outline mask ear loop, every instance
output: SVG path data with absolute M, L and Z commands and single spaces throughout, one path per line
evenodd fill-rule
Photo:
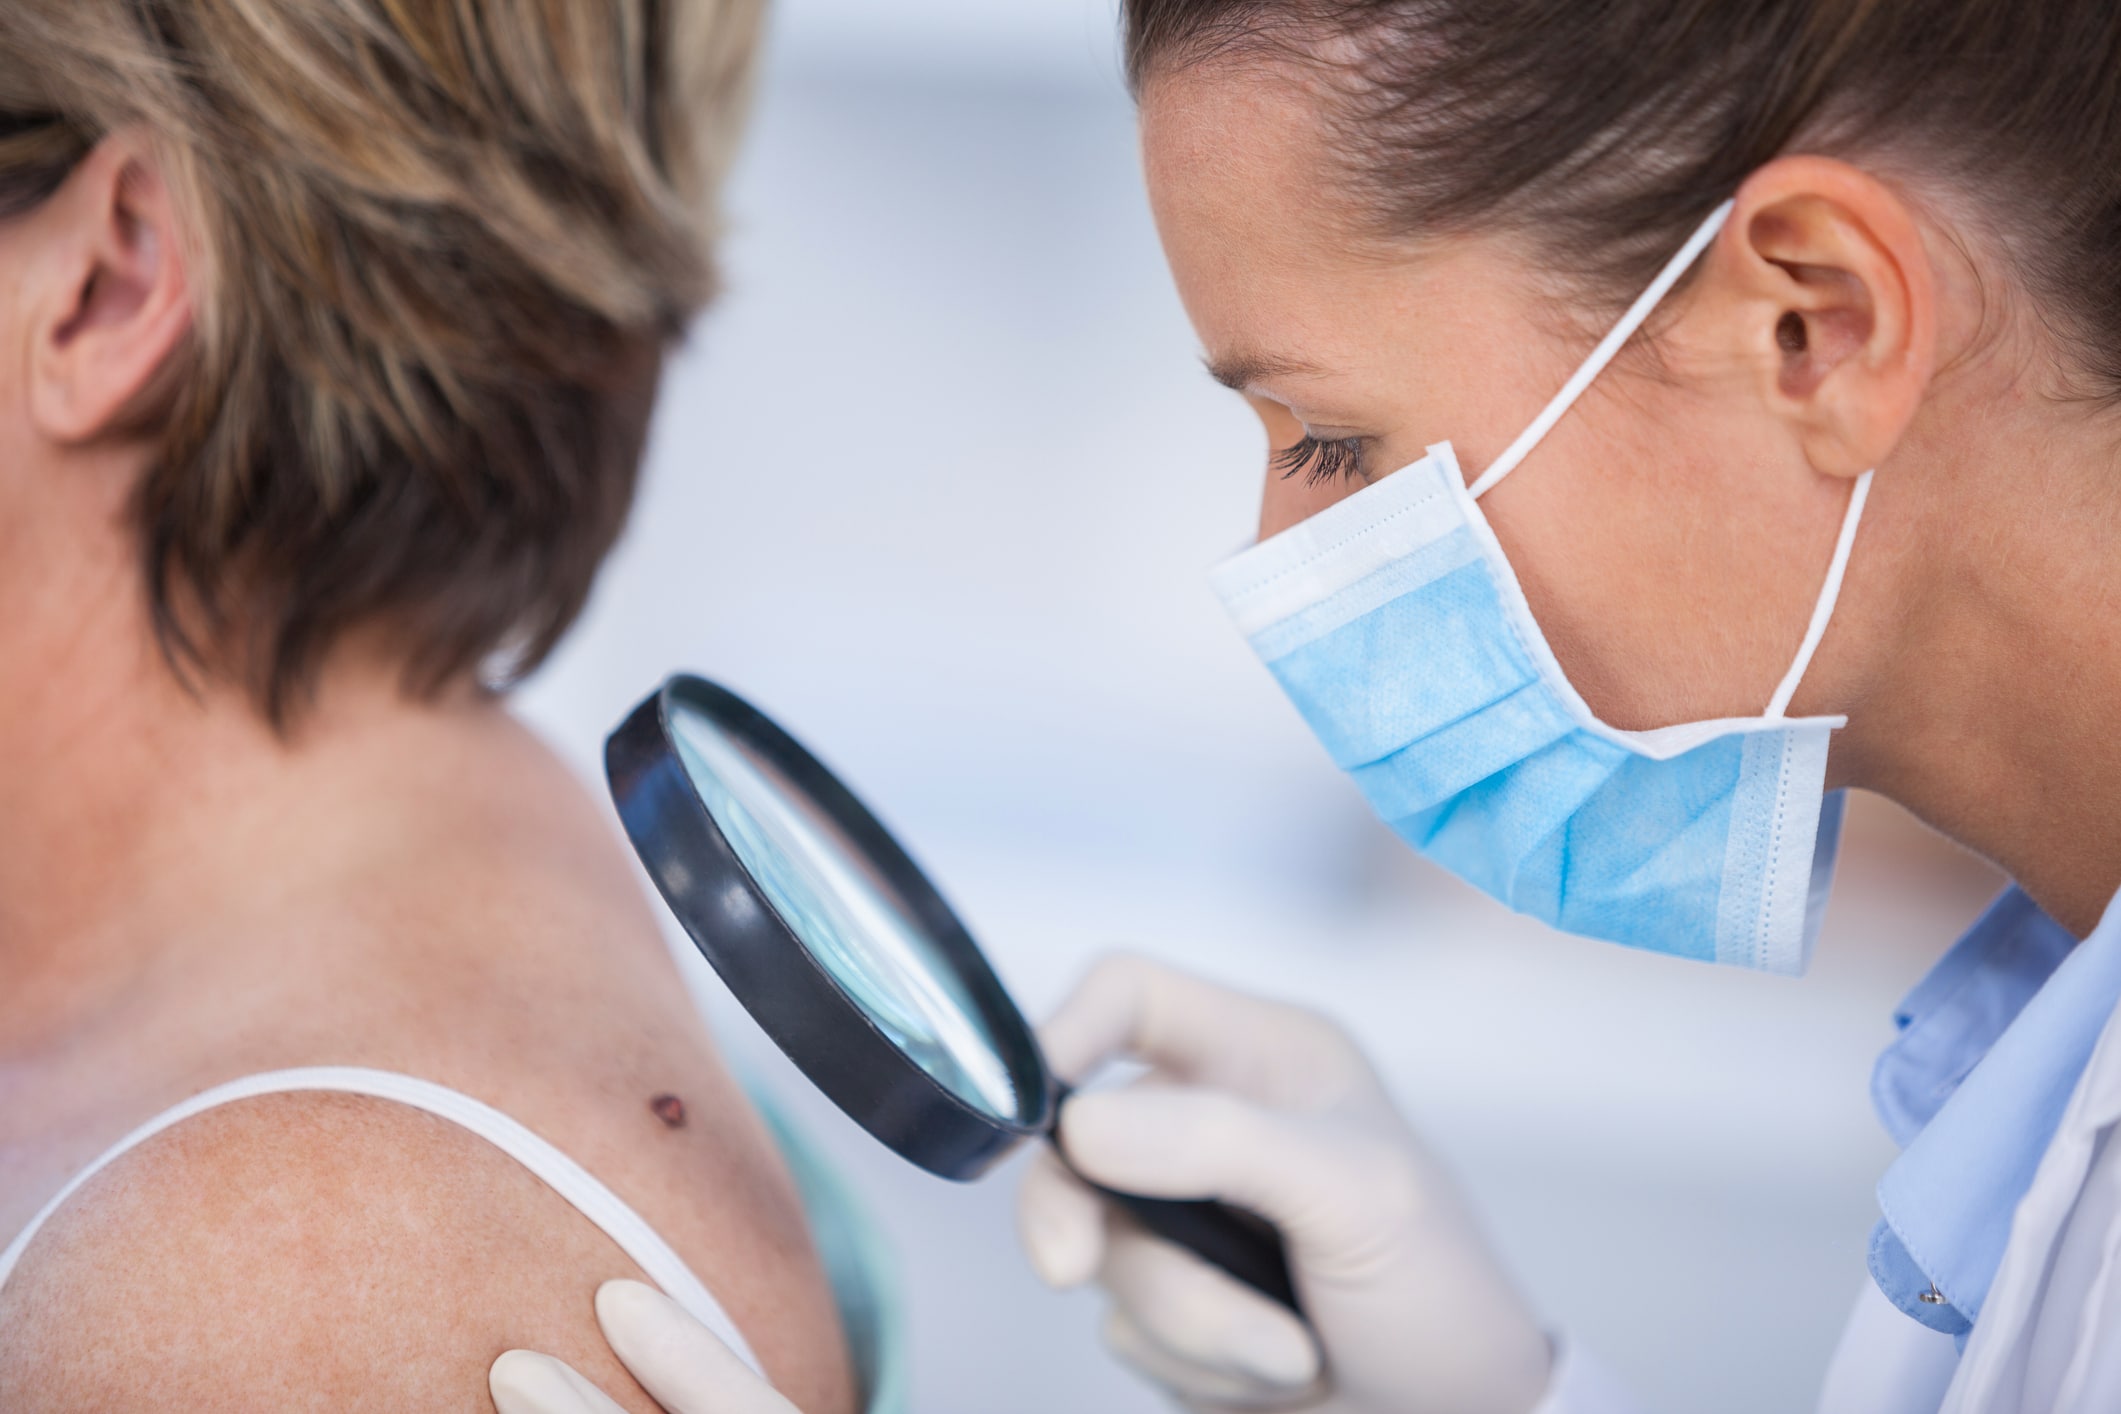
M 1734 201 L 1727 199 L 1712 211 L 1529 426 L 1509 446 L 1467 490 L 1476 500 L 1513 471 L 1544 437 L 1639 328 L 1670 289 L 1717 236 L 1733 209 Z
M 1528 427 L 1468 486 L 1468 496 L 1477 500 L 1518 467 L 1644 323 L 1662 299 L 1719 234 L 1735 205 L 1729 198 L 1713 209 Z M 1858 477 L 1838 538 L 1829 571 L 1795 659 L 1776 689 L 1764 714 L 1766 718 L 1784 718 L 1789 704 L 1824 635 L 1839 596 L 1856 533 L 1875 469 Z
M 1789 704 L 1823 637 L 1839 597 L 1858 526 L 1875 472 L 1874 468 L 1866 471 L 1856 480 L 1838 537 L 1826 579 L 1814 608 L 1806 633 L 1795 659 L 1775 691 L 1764 713 L 1767 718 L 1778 719 L 1785 716 Z

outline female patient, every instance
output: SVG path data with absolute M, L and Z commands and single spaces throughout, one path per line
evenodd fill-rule
M 121 1138 L 191 1097 L 261 1073 L 322 1066 L 363 1069 L 261 1082 L 126 1149 L 53 1210 L 0 1281 L 0 1409 L 482 1409 L 489 1363 L 513 1345 L 558 1354 L 637 1411 L 653 1407 L 605 1349 L 588 1299 L 600 1281 L 645 1269 L 553 1186 L 554 1159 L 519 1162 L 461 1114 L 469 1096 L 575 1161 L 653 1229 L 644 1241 L 713 1293 L 776 1384 L 811 1414 L 852 1407 L 839 1326 L 785 1170 L 712 1054 L 622 852 L 593 801 L 496 700 L 496 687 L 538 664 L 570 624 L 625 517 L 664 350 L 708 294 L 704 214 L 735 130 L 757 21 L 755 0 L 432 0 L 8 0 L 0 9 L 0 1143 L 0 1247 Z

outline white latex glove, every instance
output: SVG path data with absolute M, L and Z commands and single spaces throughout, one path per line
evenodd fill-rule
M 1117 1355 L 1196 1410 L 1303 1408 L 1346 1414 L 1528 1414 L 1547 1390 L 1552 1355 L 1548 1340 L 1481 1239 L 1453 1186 L 1424 1151 L 1351 1039 L 1320 1015 L 1240 994 L 1136 958 L 1103 961 L 1040 1032 L 1046 1055 L 1059 1076 L 1078 1081 L 1108 1059 L 1132 1057 L 1153 1067 L 1143 1081 L 1119 1090 L 1074 1095 L 1061 1113 L 1060 1144 L 1083 1175 L 1117 1190 L 1172 1199 L 1220 1198 L 1268 1217 L 1282 1232 L 1309 1325 L 1191 1254 L 1151 1237 L 1075 1178 L 1050 1153 L 1039 1155 L 1020 1190 L 1020 1232 L 1036 1269 L 1057 1288 L 1097 1279 L 1113 1297 L 1105 1332 Z
M 763 1381 L 710 1330 L 660 1292 L 640 1282 L 615 1279 L 598 1288 L 595 1303 L 599 1323 L 616 1356 L 668 1414 L 800 1414 L 795 1407 Z M 625 1414 L 624 1408 L 567 1364 L 553 1357 L 522 1349 L 502 1353 L 489 1370 L 489 1389 L 498 1414 Z

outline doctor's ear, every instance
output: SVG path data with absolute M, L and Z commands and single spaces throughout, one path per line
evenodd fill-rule
M 1791 427 L 1813 468 L 1828 475 L 1856 476 L 1885 460 L 1911 420 L 1934 371 L 1937 321 L 1935 280 L 1919 228 L 1909 208 L 1890 188 L 1855 167 L 1831 159 L 1800 156 L 1779 159 L 1756 171 L 1740 190 L 1717 255 L 1765 404 Z
M 178 211 L 154 146 L 142 131 L 122 129 L 103 138 L 48 201 L 27 218 L 39 227 L 23 279 L 28 320 L 28 409 L 38 431 L 55 443 L 75 446 L 132 430 L 127 425 L 153 398 L 193 326 L 194 311 Z

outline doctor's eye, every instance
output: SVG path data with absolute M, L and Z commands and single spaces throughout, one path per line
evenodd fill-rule
M 1315 486 L 1341 478 L 1360 479 L 1363 475 L 1363 438 L 1323 440 L 1306 434 L 1296 443 L 1275 453 L 1270 464 L 1286 479 L 1303 471 L 1307 485 Z

